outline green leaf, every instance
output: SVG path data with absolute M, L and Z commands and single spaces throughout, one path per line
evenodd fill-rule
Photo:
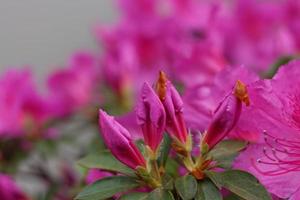
M 215 186 L 213 182 L 212 182 L 208 179 L 206 179 L 198 183 L 198 191 L 196 195 L 195 200 L 222 200 L 222 196 L 220 192 L 216 186 Z
M 131 193 L 124 195 L 117 200 L 146 200 L 148 194 L 147 193 L 135 192 L 133 193 Z
M 146 199 L 147 200 L 175 200 L 171 192 L 166 190 L 160 189 L 162 188 L 158 188 L 156 189 L 150 193 Z
M 93 168 L 105 170 L 114 172 L 118 172 L 131 176 L 135 176 L 135 175 L 134 171 L 120 162 L 109 152 L 100 152 L 102 153 L 89 155 L 88 156 L 78 161 L 78 164 L 83 167 L 88 168 Z
M 168 159 L 170 148 L 171 150 L 171 143 L 172 141 L 169 135 L 168 134 L 164 134 L 163 142 L 161 144 L 160 148 L 160 152 L 158 160 L 159 166 L 165 166 Z
M 172 190 L 174 186 L 174 182 L 172 177 L 170 175 L 166 174 L 162 177 L 162 184 L 163 188 L 168 190 Z
M 236 170 L 229 170 L 227 171 L 218 173 L 212 171 L 206 172 L 206 174 L 217 186 L 221 186 L 227 189 L 233 193 L 245 199 L 246 200 L 271 200 L 270 194 L 267 191 L 258 181 L 254 176 L 244 171 Z
M 282 56 L 278 59 L 275 62 L 270 68 L 268 71 L 261 75 L 265 78 L 271 79 L 277 72 L 280 68 L 282 66 L 290 62 L 291 60 L 296 59 L 297 59 L 298 56 L 292 55 L 285 55 L 287 56 Z
M 168 158 L 165 166 L 166 174 L 167 172 L 170 176 L 174 177 L 178 177 L 178 171 L 180 170 L 178 170 L 180 166 L 178 162 L 175 160 L 171 158 Z
M 137 140 L 136 139 L 135 143 L 139 150 L 142 154 L 143 155 L 147 154 L 146 153 L 145 144 L 143 140 L 141 139 Z
M 247 143 L 248 142 L 237 140 L 225 140 L 221 142 L 214 148 L 208 153 L 208 156 L 212 157 L 212 158 L 215 162 L 216 160 L 219 167 L 227 169 L 232 167 L 231 166 L 233 161 L 238 154 L 238 152 L 242 150 L 246 147 Z
M 234 194 L 231 194 L 227 196 L 223 199 L 226 200 L 244 200 L 244 199 Z
M 184 200 L 189 200 L 194 198 L 197 192 L 197 183 L 196 179 L 192 176 L 191 175 L 187 175 L 179 178 L 175 181 L 175 187 L 178 193 L 181 197 Z
M 132 189 L 136 188 L 140 185 L 139 184 L 136 179 L 132 178 L 133 177 L 117 176 L 111 176 L 113 177 L 108 177 L 97 181 L 91 185 L 88 186 L 83 189 L 75 198 L 77 200 L 103 200 L 107 198 L 109 198 L 120 192 L 125 192 Z

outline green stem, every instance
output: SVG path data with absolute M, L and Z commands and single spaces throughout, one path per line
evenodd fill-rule
M 161 178 L 158 165 L 156 160 L 150 160 L 151 168 L 152 173 L 153 171 L 153 175 L 158 182 L 161 182 Z
M 184 159 L 184 163 L 186 167 L 189 171 L 193 171 L 194 167 L 195 169 L 195 164 L 193 160 L 190 152 L 189 151 L 187 155 Z

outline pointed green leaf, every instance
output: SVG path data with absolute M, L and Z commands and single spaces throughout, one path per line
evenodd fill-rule
M 214 161 L 217 161 L 219 167 L 225 168 L 226 169 L 231 168 L 231 165 L 233 161 L 238 154 L 238 152 L 242 150 L 246 147 L 247 143 L 248 142 L 237 140 L 225 140 L 221 142 L 208 153 L 208 156 L 211 156 Z
M 199 182 L 198 185 L 198 191 L 196 195 L 195 200 L 222 200 L 222 196 L 219 190 L 209 179 L 205 179 L 205 180 Z
M 175 186 L 176 190 L 183 200 L 189 200 L 194 198 L 197 192 L 197 183 L 196 179 L 192 176 L 191 175 L 187 175 L 179 178 L 175 181 Z
M 209 171 L 211 172 L 206 172 L 206 174 L 214 183 L 227 189 L 233 193 L 247 200 L 271 200 L 270 194 L 267 191 L 259 182 L 255 177 L 247 172 L 238 170 L 227 170 L 229 171 L 221 172 L 220 173 Z
M 131 193 L 124 195 L 117 200 L 146 200 L 148 194 L 147 193 L 135 192 L 133 193 Z
M 83 167 L 88 168 L 93 168 L 111 171 L 116 172 L 120 172 L 120 173 L 132 176 L 136 176 L 135 175 L 134 171 L 120 162 L 109 152 L 100 152 L 102 153 L 89 155 L 88 156 L 78 161 L 78 164 Z
M 120 176 L 111 176 L 113 177 L 109 177 L 99 180 L 92 184 L 84 188 L 75 198 L 77 200 L 103 200 L 111 197 L 118 193 L 127 191 L 138 187 L 139 185 L 135 178 L 130 177 Z
M 147 200 L 175 200 L 171 192 L 166 190 L 160 189 L 162 188 L 158 188 L 156 189 L 150 193 L 146 199 Z

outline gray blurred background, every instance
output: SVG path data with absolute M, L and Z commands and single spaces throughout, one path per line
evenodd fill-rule
M 69 55 L 77 49 L 94 49 L 99 48 L 96 44 L 91 32 L 92 26 L 97 23 L 112 23 L 116 18 L 117 14 L 117 10 L 113 0 L 0 0 L 0 73 L 10 67 L 22 67 L 26 65 L 32 66 L 39 79 L 43 79 L 47 73 L 60 65 L 62 65 Z

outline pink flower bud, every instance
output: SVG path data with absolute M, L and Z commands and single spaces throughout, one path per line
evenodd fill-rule
M 226 96 L 216 109 L 211 123 L 210 124 L 206 134 L 202 142 L 207 143 L 210 149 L 220 142 L 223 138 L 227 136 L 234 127 L 238 121 L 241 113 L 242 107 L 242 101 L 248 106 L 250 103 L 246 87 L 241 81 L 237 81 L 236 85 L 234 89 L 230 94 Z
M 145 143 L 147 145 L 151 148 L 151 150 L 155 151 L 161 142 L 163 137 L 163 132 L 165 128 L 166 115 L 165 114 L 164 108 L 158 97 L 149 84 L 145 83 L 142 88 L 141 96 L 136 108 L 136 112 L 137 122 L 141 127 L 143 132 Z
M 108 177 L 114 175 L 110 172 L 101 170 L 102 169 L 90 169 L 88 172 L 88 173 L 85 179 L 86 184 L 91 184 L 97 181 L 106 177 Z
M 169 80 L 168 80 L 163 72 L 160 72 L 159 78 L 157 82 L 156 89 L 159 97 L 164 106 L 166 114 L 167 121 L 166 122 L 166 127 L 167 131 L 170 135 L 175 137 L 180 141 L 184 143 L 186 142 L 188 136 L 185 122 L 183 118 L 183 102 L 178 92 Z
M 127 130 L 121 125 L 111 116 L 107 115 L 104 111 L 100 110 L 99 113 L 99 123 L 102 135 L 105 143 L 115 157 L 120 161 L 131 168 L 134 169 L 139 166 L 146 166 L 146 164 L 145 160 L 140 152 L 133 142 L 131 138 L 131 136 Z

